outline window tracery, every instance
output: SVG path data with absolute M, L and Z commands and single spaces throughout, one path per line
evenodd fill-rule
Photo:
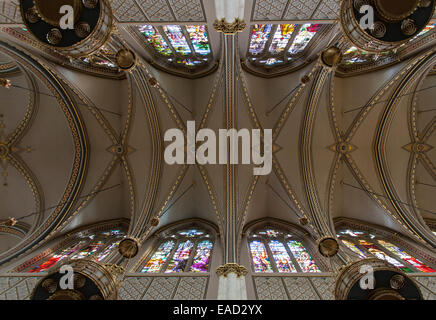
M 141 35 L 154 57 L 159 59 L 170 65 L 177 67 L 186 67 L 190 69 L 195 69 L 209 65 L 212 60 L 212 54 L 206 25 L 188 25 L 184 26 L 176 25 L 166 25 L 157 27 L 150 25 L 142 25 L 135 28 Z
M 265 272 L 269 273 L 276 272 L 282 273 L 309 272 L 322 272 L 317 264 L 301 241 L 291 234 L 268 227 L 268 228 L 259 230 L 251 235 L 248 240 L 252 263 L 254 272 Z
M 166 237 L 160 243 L 149 258 L 145 259 L 143 265 L 140 269 L 140 273 L 164 273 L 187 272 L 208 272 L 214 243 L 209 233 L 205 230 L 194 227 L 180 230 Z
M 405 250 L 378 235 L 375 235 L 366 231 L 346 228 L 339 231 L 337 235 L 340 240 L 344 245 L 362 258 L 366 258 L 375 257 L 388 262 L 406 273 L 419 272 L 436 272 L 435 270 L 418 259 L 412 256 Z
M 61 262 L 65 262 L 69 260 L 75 260 L 89 257 L 93 257 L 98 261 L 107 261 L 110 256 L 115 252 L 117 252 L 117 248 L 120 241 L 125 237 L 125 233 L 118 229 L 112 229 L 107 231 L 84 234 L 79 233 L 78 235 L 74 236 L 72 240 L 68 241 L 68 244 L 62 245 L 41 262 L 34 264 L 25 271 L 23 272 L 33 273 L 37 273 L 49 270 Z
M 300 25 L 296 24 L 255 24 L 252 28 L 247 57 L 250 62 L 258 66 L 271 67 L 292 62 L 302 55 L 305 51 L 318 32 L 324 26 L 321 24 L 304 24 Z

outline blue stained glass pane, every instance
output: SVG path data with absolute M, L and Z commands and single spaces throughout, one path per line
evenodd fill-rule
M 169 40 L 171 44 L 176 51 L 177 52 L 183 55 L 187 55 L 191 53 L 191 50 L 187 41 L 184 35 L 180 26 L 178 25 L 167 25 L 162 28 L 169 39 Z
M 253 27 L 250 44 L 249 53 L 253 55 L 256 55 L 260 53 L 264 50 L 267 41 L 268 41 L 271 31 L 272 25 L 270 24 L 257 24 Z
M 293 264 L 291 258 L 287 252 L 285 246 L 280 242 L 276 240 L 273 240 L 269 242 L 269 246 L 279 272 L 297 272 L 294 265 Z
M 205 25 L 193 26 L 195 25 L 187 25 L 186 29 L 188 33 L 192 44 L 196 53 L 202 55 L 206 55 L 210 54 L 210 47 Z
M 255 240 L 250 242 L 250 250 L 252 255 L 252 259 L 255 272 L 273 272 L 269 258 L 266 249 L 264 245 L 261 241 Z

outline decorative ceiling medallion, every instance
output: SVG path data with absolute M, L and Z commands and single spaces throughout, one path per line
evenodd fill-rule
M 410 19 L 406 19 L 402 22 L 401 26 L 401 30 L 404 35 L 409 36 L 414 35 L 417 31 L 417 26 L 414 20 Z
M 333 145 L 332 145 L 328 147 L 331 151 L 336 152 L 342 154 L 347 154 L 355 151 L 356 149 L 357 151 L 357 147 L 349 143 L 344 142 L 340 142 L 340 143 Z
M 126 49 L 122 49 L 117 52 L 116 57 L 116 62 L 119 68 L 125 70 L 129 70 L 133 68 L 135 66 L 136 62 L 136 55 L 130 50 Z
M 80 38 L 85 38 L 89 35 L 91 31 L 91 27 L 90 26 L 87 22 L 81 21 L 77 23 L 74 30 L 75 30 L 75 34 Z
M 138 253 L 139 252 L 140 244 L 138 240 L 132 237 L 124 239 L 119 243 L 118 250 L 121 256 L 128 259 L 134 258 Z
M 332 46 L 323 51 L 320 56 L 320 59 L 323 65 L 329 68 L 335 67 L 335 66 L 339 64 L 342 59 L 342 54 L 340 49 L 334 46 Z
M 106 149 L 107 151 L 116 155 L 119 157 L 125 156 L 137 150 L 129 146 L 125 146 L 120 144 L 118 145 L 113 145 Z
M 39 21 L 40 19 L 40 17 L 35 7 L 30 7 L 32 8 L 27 9 L 25 13 L 25 19 L 31 23 L 35 23 Z
M 370 31 L 373 36 L 377 38 L 383 38 L 385 35 L 387 30 L 386 26 L 383 22 L 379 21 L 378 21 L 374 23 L 374 28 Z
M 318 245 L 318 249 L 321 255 L 325 257 L 330 258 L 334 256 L 338 253 L 339 249 L 339 245 L 336 239 L 335 239 L 331 237 L 326 237 L 319 240 Z
M 424 143 L 418 142 L 414 142 L 416 143 L 412 143 L 405 146 L 402 148 L 412 153 L 416 153 L 419 154 L 428 152 L 428 151 L 433 149 L 433 146 Z
M 389 22 L 398 22 L 413 14 L 417 10 L 419 6 L 420 0 L 375 0 L 374 3 L 378 14 L 384 19 Z
M 82 2 L 85 7 L 86 8 L 90 9 L 94 9 L 97 5 L 98 4 L 98 0 L 82 0 Z
M 49 44 L 56 45 L 60 43 L 62 39 L 62 34 L 60 30 L 56 28 L 53 28 L 47 33 L 46 38 Z

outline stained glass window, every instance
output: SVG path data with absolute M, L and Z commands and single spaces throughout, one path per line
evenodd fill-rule
M 188 240 L 187 241 L 180 243 L 169 264 L 165 272 L 167 273 L 178 272 L 182 272 L 184 271 L 191 253 L 193 248 L 194 244 L 192 241 Z
M 139 31 L 143 34 L 149 44 L 153 46 L 155 50 L 161 54 L 166 56 L 170 56 L 172 54 L 172 50 L 171 49 L 162 36 L 157 32 L 156 31 L 154 27 L 150 25 L 144 25 L 139 27 Z
M 209 268 L 209 264 L 211 252 L 213 247 L 213 243 L 209 240 L 205 240 L 198 243 L 196 253 L 194 257 L 193 262 L 190 269 L 191 272 L 207 272 Z
M 52 267 L 58 263 L 59 262 L 70 256 L 76 252 L 82 247 L 85 242 L 83 241 L 78 244 L 76 244 L 65 249 L 60 253 L 53 256 L 47 260 L 43 263 L 35 267 L 28 271 L 30 273 L 38 273 L 46 270 Z
M 212 53 L 206 25 L 189 25 L 185 26 L 175 25 L 165 25 L 161 27 L 154 27 L 150 25 L 143 25 L 135 28 L 145 37 L 147 43 L 153 47 L 153 49 L 162 55 L 160 59 L 165 61 L 165 65 L 172 65 L 178 68 L 183 67 L 196 68 L 208 65 L 212 59 Z
M 425 27 L 417 36 L 418 37 L 419 37 L 425 34 L 431 30 L 436 27 L 436 23 L 432 23 L 434 24 L 430 24 Z
M 250 242 L 250 249 L 255 272 L 273 272 L 270 261 L 265 246 L 261 241 L 255 240 Z
M 354 252 L 359 255 L 360 259 L 361 257 L 362 259 L 367 257 L 365 253 L 358 247 L 353 243 L 349 241 L 345 240 L 342 239 L 342 241 L 345 245 L 348 248 Z
M 258 234 L 266 235 L 270 237 L 278 237 L 281 233 L 275 230 L 269 229 L 267 229 L 267 230 L 259 232 Z
M 98 251 L 104 244 L 104 242 L 102 241 L 98 241 L 89 245 L 84 249 L 82 250 L 77 254 L 71 258 L 72 260 L 81 259 L 92 255 Z
M 411 256 L 403 250 L 396 246 L 391 243 L 382 240 L 378 240 L 379 243 L 388 250 L 396 256 L 409 263 L 410 264 L 423 272 L 435 272 L 435 270 L 427 266 L 417 259 Z
M 249 53 L 253 55 L 257 55 L 263 51 L 268 40 L 271 32 L 272 25 L 270 24 L 257 24 L 253 27 L 252 32 L 250 44 Z
M 296 272 L 296 270 L 292 262 L 291 258 L 287 252 L 285 246 L 281 242 L 276 240 L 272 240 L 268 244 L 272 253 L 275 262 L 279 272 Z
M 402 270 L 403 271 L 409 273 L 413 271 L 400 262 L 395 259 L 391 257 L 380 249 L 378 246 L 365 240 L 359 240 L 359 243 L 364 247 L 372 254 L 379 259 L 386 261 Z
M 199 236 L 204 234 L 204 232 L 196 229 L 189 229 L 191 230 L 180 231 L 179 234 L 186 237 L 194 237 Z
M 171 44 L 176 51 L 177 52 L 183 55 L 187 55 L 191 53 L 191 50 L 187 41 L 183 33 L 181 26 L 177 25 L 168 25 L 163 27 L 163 29 L 169 40 Z
M 289 272 L 320 272 L 320 270 L 306 248 L 305 248 L 301 242 L 293 239 L 293 235 L 287 232 L 281 231 L 271 228 L 266 228 L 256 232 L 256 233 L 251 236 L 254 239 L 249 242 L 254 271 L 257 272 L 278 272 L 282 273 Z M 276 263 L 271 263 L 272 260 Z
M 37 265 L 29 268 L 27 262 L 17 268 L 20 270 L 17 272 L 22 272 L 26 270 L 31 273 L 35 273 L 44 271 L 50 269 L 63 260 L 75 260 L 85 258 L 95 254 L 98 261 L 102 261 L 108 258 L 108 257 L 113 251 L 117 249 L 118 243 L 125 235 L 120 229 L 113 229 L 95 234 L 94 233 L 80 232 L 76 233 L 73 237 L 77 239 L 75 243 L 67 247 L 60 245 L 61 249 L 56 250 L 54 254 Z M 110 241 L 112 237 L 114 241 Z
M 296 26 L 295 24 L 280 24 L 277 28 L 270 46 L 269 51 L 273 54 L 275 54 L 283 52 L 287 45 L 289 40 L 291 38 Z
M 158 248 L 151 258 L 142 269 L 141 272 L 162 272 L 166 273 L 183 272 L 208 272 L 213 246 L 213 242 L 209 234 L 203 230 L 196 228 L 187 228 L 175 232 L 168 236 L 169 240 L 164 241 Z
M 308 252 L 300 242 L 293 240 L 290 241 L 288 241 L 288 245 L 291 251 L 298 263 L 303 272 L 321 272 Z
M 303 51 L 315 35 L 319 30 L 321 26 L 321 24 L 303 24 L 293 43 L 289 50 L 290 54 L 296 54 Z
M 196 53 L 202 55 L 206 55 L 210 54 L 210 47 L 208 37 L 206 30 L 206 27 L 203 25 L 196 26 L 194 25 L 187 25 L 186 28 Z
M 351 230 L 352 229 L 346 229 L 339 232 L 339 233 L 344 235 L 348 235 L 353 237 L 357 237 L 364 234 L 364 232 Z
M 163 265 L 166 261 L 167 260 L 170 253 L 174 247 L 175 245 L 174 241 L 168 241 L 163 243 L 162 243 L 154 254 L 144 267 L 141 272 L 146 273 L 154 273 L 159 272 Z

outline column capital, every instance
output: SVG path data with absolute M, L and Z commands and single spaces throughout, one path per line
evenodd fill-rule
M 248 272 L 247 268 L 236 263 L 228 263 L 226 264 L 218 267 L 216 271 L 218 275 L 218 276 L 222 276 L 226 277 L 227 275 L 231 273 L 235 273 L 238 277 L 244 277 L 246 276 Z
M 231 23 L 227 22 L 225 18 L 220 19 L 222 20 L 216 20 L 213 25 L 214 29 L 219 32 L 221 32 L 225 34 L 235 34 L 239 32 L 241 32 L 246 28 L 246 24 L 244 20 L 240 20 L 239 18 L 236 18 L 234 22 Z

